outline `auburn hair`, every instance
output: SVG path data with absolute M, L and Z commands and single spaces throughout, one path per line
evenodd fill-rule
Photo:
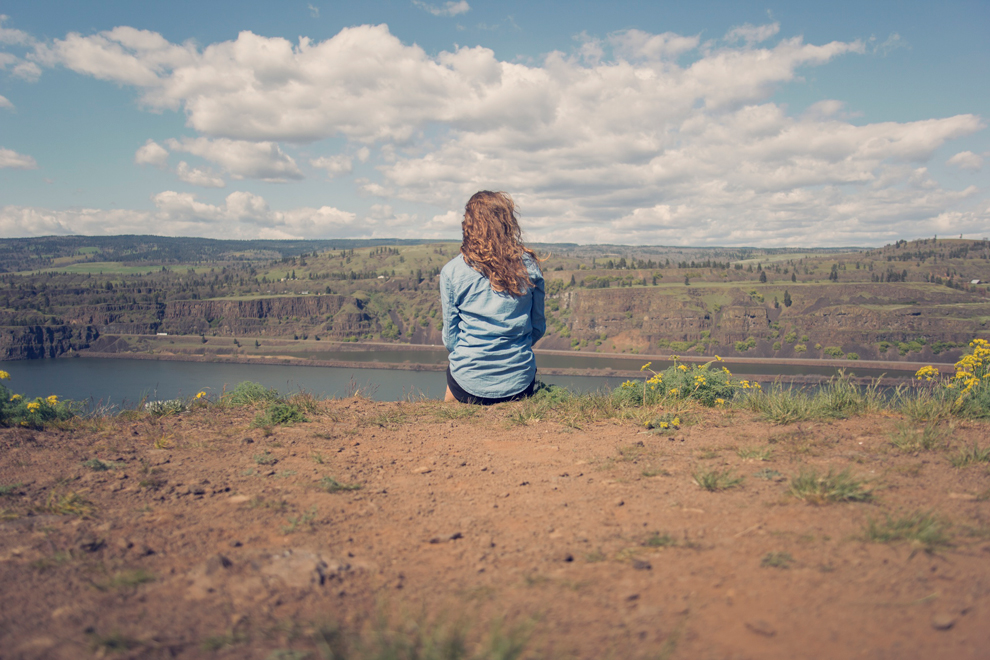
M 464 219 L 462 223 L 463 237 L 460 252 L 468 264 L 488 279 L 493 290 L 517 296 L 523 295 L 533 284 L 523 259 L 524 254 L 529 255 L 539 270 L 539 257 L 523 244 L 513 201 L 506 192 L 478 191 L 466 203 Z

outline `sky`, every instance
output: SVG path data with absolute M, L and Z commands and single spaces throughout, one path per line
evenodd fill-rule
M 984 0 L 835 2 L 540 2 L 437 0 L 171 2 L 7 0 L 0 3 L 0 236 L 142 234 L 228 238 L 459 238 L 464 203 L 478 189 L 510 192 L 528 241 L 693 246 L 870 246 L 928 236 L 983 238 L 990 234 L 990 4 Z

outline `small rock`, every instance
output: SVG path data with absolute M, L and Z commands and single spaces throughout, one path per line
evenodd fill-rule
M 946 612 L 934 614 L 931 620 L 932 627 L 937 630 L 949 630 L 956 624 L 956 617 L 951 614 Z
M 633 568 L 637 570 L 651 570 L 652 566 L 650 562 L 645 560 L 638 559 L 634 559 L 632 563 Z
M 229 546 L 235 548 L 240 547 L 242 546 L 242 542 L 238 540 L 234 540 L 230 541 Z
M 412 470 L 413 474 L 427 474 L 432 472 L 432 468 L 425 466 L 421 466 Z
M 615 506 L 619 506 L 620 507 L 625 505 L 624 500 L 620 498 L 614 501 Z
M 776 630 L 767 622 L 761 619 L 746 622 L 745 623 L 746 628 L 755 633 L 764 636 L 771 637 L 776 634 Z
M 563 558 L 563 561 L 569 563 L 574 561 L 574 556 L 570 553 L 566 553 Z

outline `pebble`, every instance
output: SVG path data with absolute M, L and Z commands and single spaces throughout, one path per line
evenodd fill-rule
M 931 620 L 931 624 L 934 629 L 943 631 L 951 629 L 956 624 L 956 617 L 951 614 L 946 612 L 934 614 Z

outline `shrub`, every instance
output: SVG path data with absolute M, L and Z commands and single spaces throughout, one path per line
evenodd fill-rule
M 0 383 L 0 426 L 18 426 L 41 430 L 49 423 L 68 420 L 76 415 L 79 408 L 78 404 L 71 401 L 62 401 L 55 395 L 27 400 L 22 395 L 13 393 L 5 386 Z M 0 380 L 7 380 L 11 377 L 6 371 L 0 371 Z
M 249 381 L 240 382 L 233 390 L 224 394 L 221 399 L 222 402 L 231 405 L 245 405 L 264 402 L 271 402 L 280 400 L 280 396 L 277 390 L 263 387 L 263 385 Z
M 840 358 L 844 357 L 844 353 L 840 347 L 830 346 L 824 347 L 824 354 L 830 357 L 836 358 Z
M 731 373 L 726 367 L 712 368 L 721 358 L 716 359 L 701 365 L 691 365 L 680 364 L 670 367 L 662 372 L 656 372 L 649 369 L 651 362 L 641 367 L 654 375 L 642 382 L 628 381 L 612 392 L 612 398 L 618 406 L 631 406 L 654 405 L 668 398 L 683 399 L 692 399 L 708 407 L 725 404 L 734 397 L 739 385 L 733 382 Z
M 307 422 L 308 420 L 297 405 L 279 402 L 273 402 L 268 405 L 264 414 L 258 415 L 251 426 L 259 427 L 283 425 L 288 426 L 298 422 Z

